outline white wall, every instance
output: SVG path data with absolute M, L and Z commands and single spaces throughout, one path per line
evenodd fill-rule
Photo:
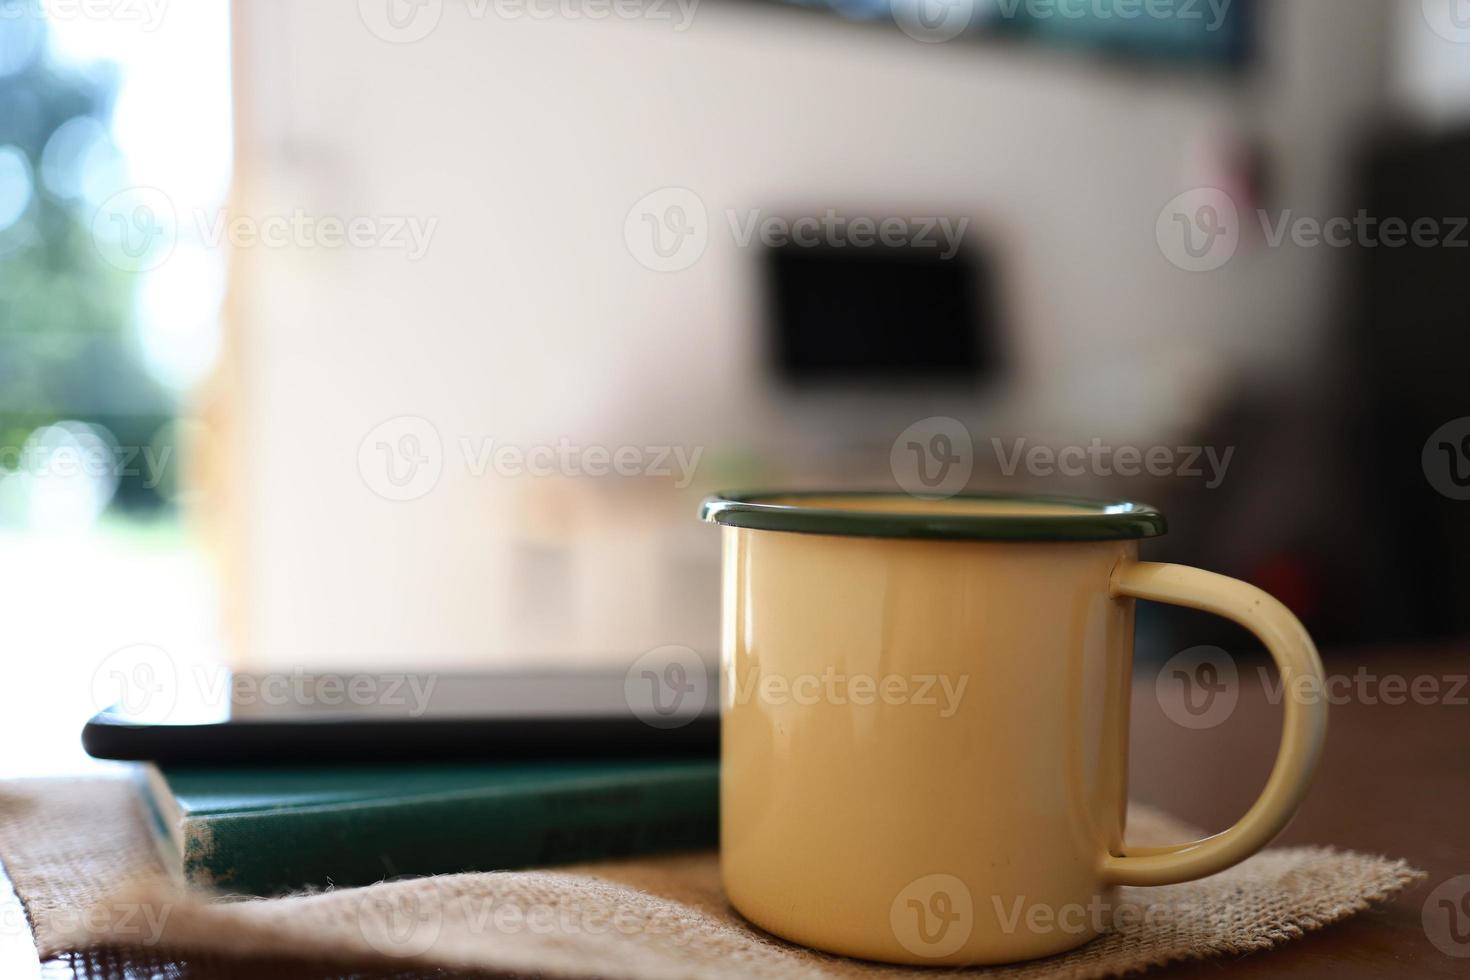
M 1463 124 L 1470 112 L 1470 12 L 1460 0 L 1395 0 L 1393 7 L 1394 26 L 1393 91 L 1407 110 L 1428 121 L 1443 125 Z
M 455 441 L 665 443 L 720 449 L 779 443 L 805 424 L 763 388 L 757 345 L 754 254 L 734 245 L 722 215 L 728 209 L 967 214 L 1000 250 L 1018 383 L 998 404 L 943 404 L 949 414 L 983 415 L 997 429 L 1152 431 L 1185 423 L 1210 385 L 1256 367 L 1311 355 L 1326 258 L 1246 255 L 1215 275 L 1184 274 L 1161 256 L 1154 221 L 1170 197 L 1210 179 L 1209 147 L 1233 133 L 1259 134 L 1278 150 L 1283 195 L 1312 201 L 1329 193 L 1336 151 L 1377 89 L 1352 84 L 1376 52 L 1372 3 L 1303 0 L 1267 17 L 1292 29 L 1271 42 L 1265 81 L 1238 86 L 1222 75 L 1131 70 L 1030 48 L 971 43 L 921 44 L 900 33 L 762 5 L 704 0 L 685 33 L 654 22 L 508 20 L 450 1 L 437 30 L 416 44 L 386 44 L 363 27 L 355 5 L 258 0 L 237 5 L 236 70 L 240 124 L 238 211 L 437 218 L 428 254 L 414 263 L 397 252 L 252 247 L 237 252 L 233 315 L 247 479 L 238 505 L 247 544 L 236 565 L 248 612 L 241 659 L 257 664 L 629 657 L 658 644 L 713 645 L 716 535 L 691 520 L 701 482 L 679 494 L 662 481 L 503 480 L 469 474 Z M 623 217 L 640 196 L 669 184 L 697 190 L 714 222 L 706 254 L 683 273 L 649 272 L 624 247 Z M 446 443 L 443 475 L 432 493 L 407 504 L 375 497 L 358 471 L 358 444 L 378 422 L 403 414 L 430 419 Z M 888 424 L 924 404 L 847 422 L 891 435 Z

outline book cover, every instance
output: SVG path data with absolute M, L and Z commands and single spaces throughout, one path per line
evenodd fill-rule
M 188 884 L 236 893 L 269 895 L 297 889 L 365 885 L 392 877 L 520 868 L 716 845 L 718 837 L 718 761 L 545 762 L 367 767 L 194 768 L 146 766 L 143 784 L 165 861 Z

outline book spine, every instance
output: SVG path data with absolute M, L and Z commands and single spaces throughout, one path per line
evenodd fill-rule
M 718 840 L 718 769 L 702 764 L 683 771 L 615 781 L 585 780 L 541 787 L 293 810 L 186 818 L 184 826 L 183 874 L 190 884 L 241 894 L 270 895 L 308 888 L 359 886 L 397 877 L 511 869 L 715 846 Z

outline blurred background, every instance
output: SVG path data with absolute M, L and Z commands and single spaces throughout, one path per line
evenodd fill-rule
M 1461 299 L 1470 258 L 1470 8 L 1455 0 L 818 0 L 336 0 L 332 3 L 0 0 L 0 571 L 10 675 L 0 689 L 0 715 L 25 732 L 56 731 L 22 766 L 50 772 L 119 669 L 220 662 L 242 669 L 620 665 L 668 643 L 717 651 L 719 536 L 693 517 L 703 494 L 732 486 L 841 486 L 939 494 L 971 489 L 1141 498 L 1167 511 L 1173 533 L 1144 552 L 1242 577 L 1275 592 L 1302 617 L 1330 658 L 1375 644 L 1431 641 L 1469 633 L 1470 404 L 1460 372 L 1470 350 Z M 1246 636 L 1203 616 L 1148 608 L 1140 614 L 1139 656 L 1159 660 L 1196 643 L 1249 647 Z

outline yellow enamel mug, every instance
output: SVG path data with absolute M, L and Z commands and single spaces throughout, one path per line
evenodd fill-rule
M 1135 599 L 1178 604 L 1222 615 L 1252 630 L 1275 658 L 1287 691 L 1321 689 L 1321 661 L 1302 625 L 1281 603 L 1251 585 L 1198 569 L 1137 561 L 1138 540 L 1164 534 L 1164 517 L 1146 505 L 1061 499 L 962 497 L 929 502 L 896 494 L 723 494 L 704 501 L 701 517 L 723 527 L 721 864 L 726 895 L 740 914 L 773 934 L 821 950 L 892 963 L 943 965 L 1006 963 L 1054 954 L 1084 944 L 1107 925 L 1118 885 L 1161 885 L 1201 878 L 1236 864 L 1266 845 L 1290 819 L 1303 796 L 1326 734 L 1323 699 L 1286 698 L 1280 752 L 1262 795 L 1235 826 L 1206 840 L 1142 849 L 1125 845 L 1128 718 Z

